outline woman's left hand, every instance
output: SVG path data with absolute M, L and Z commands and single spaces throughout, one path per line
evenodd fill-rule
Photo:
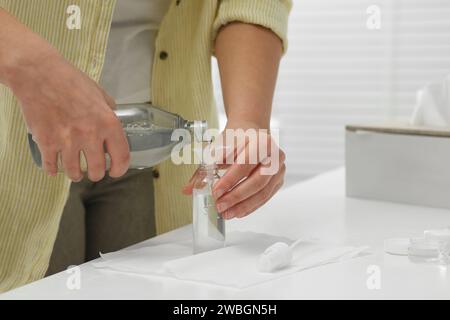
M 238 123 L 228 123 L 226 129 L 256 129 L 259 142 L 253 143 L 248 143 L 248 139 L 242 148 L 235 148 L 233 154 L 235 159 L 246 159 L 244 164 L 233 162 L 233 164 L 227 166 L 226 172 L 218 181 L 214 186 L 213 193 L 218 211 L 224 219 L 243 218 L 250 214 L 270 200 L 283 184 L 286 170 L 285 161 L 285 154 L 274 141 L 273 137 L 269 134 L 262 134 L 258 133 L 258 127 L 251 123 Z M 183 187 L 183 193 L 188 195 L 192 193 L 192 184 L 193 178 L 189 183 Z M 261 157 L 257 145 L 262 143 L 265 143 L 267 152 L 265 156 Z M 251 154 L 257 155 L 257 161 L 248 161 Z M 225 145 L 229 144 L 225 140 Z

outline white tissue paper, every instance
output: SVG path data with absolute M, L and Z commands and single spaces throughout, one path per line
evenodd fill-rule
M 162 275 L 166 274 L 164 265 L 167 261 L 187 257 L 192 255 L 192 243 L 182 242 L 178 242 L 174 243 L 170 243 L 129 250 L 125 250 L 104 254 L 100 253 L 100 261 L 94 263 L 94 267 L 111 269 L 116 271 L 120 271 L 133 273 Z
M 259 259 L 266 249 L 275 243 L 282 242 L 289 244 L 293 242 L 292 240 L 271 235 L 248 232 L 233 232 L 227 235 L 227 247 L 195 255 L 192 255 L 192 242 L 188 241 L 176 243 L 152 246 L 133 250 L 125 250 L 108 254 L 102 254 L 100 262 L 93 264 L 98 268 L 105 268 L 119 272 L 156 275 L 235 288 L 244 288 L 274 279 L 303 270 L 356 257 L 368 249 L 365 247 L 335 246 L 306 241 L 296 245 L 293 249 L 293 258 L 291 264 L 286 267 L 270 273 L 264 273 L 259 270 Z
M 450 74 L 441 82 L 428 84 L 417 92 L 417 96 L 416 107 L 410 120 L 410 124 L 417 126 L 442 127 L 450 127 Z

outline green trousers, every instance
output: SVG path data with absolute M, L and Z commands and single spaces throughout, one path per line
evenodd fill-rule
M 116 179 L 105 177 L 101 182 L 93 183 L 86 179 L 78 183 L 72 183 L 69 197 L 62 216 L 58 233 L 54 246 L 47 275 L 53 274 L 67 269 L 71 265 L 78 265 L 98 257 L 100 252 L 105 253 L 115 251 L 155 236 L 156 232 L 154 208 L 153 173 L 151 169 L 131 170 L 122 178 Z

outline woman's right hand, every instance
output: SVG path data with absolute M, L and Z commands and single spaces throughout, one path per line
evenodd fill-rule
M 22 26 L 18 27 L 21 33 L 11 38 L 13 59 L 8 60 L 7 51 L 0 52 L 0 58 L 10 62 L 0 75 L 3 83 L 9 86 L 19 101 L 25 121 L 41 151 L 43 168 L 49 175 L 56 175 L 58 156 L 60 154 L 64 171 L 71 180 L 78 181 L 83 177 L 80 166 L 80 153 L 83 152 L 87 161 L 89 180 L 98 181 L 104 177 L 106 169 L 105 150 L 110 155 L 111 161 L 109 173 L 110 177 L 120 177 L 127 171 L 129 164 L 129 147 L 121 123 L 113 111 L 115 104 L 112 98 L 94 81 L 67 61 L 52 47 L 46 41 L 30 31 L 26 31 Z M 10 34 L 0 33 L 0 39 L 8 42 Z M 10 17 L 3 16 L 1 21 L 6 23 Z M 9 26 L 14 33 L 14 22 Z M 14 40 L 19 36 L 23 37 L 21 41 Z

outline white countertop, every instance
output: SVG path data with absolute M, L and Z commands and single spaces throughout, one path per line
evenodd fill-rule
M 346 198 L 344 170 L 340 169 L 292 186 L 282 190 L 270 203 L 246 219 L 233 221 L 227 226 L 228 230 L 248 230 L 285 236 L 296 239 L 302 236 L 311 236 L 339 243 L 371 246 L 374 254 L 335 264 L 327 265 L 297 273 L 277 280 L 242 290 L 229 289 L 215 286 L 153 276 L 140 276 L 95 269 L 89 262 L 81 266 L 81 290 L 69 290 L 66 285 L 69 273 L 63 272 L 1 295 L 0 299 L 270 299 L 388 299 L 397 298 L 450 299 L 450 265 L 447 269 L 434 264 L 412 263 L 406 257 L 394 256 L 383 253 L 383 240 L 388 238 L 420 236 L 425 229 L 434 228 L 442 228 L 450 225 L 450 210 L 446 210 Z M 150 240 L 152 244 L 188 236 L 191 231 L 190 227 L 185 227 Z M 381 289 L 369 289 L 367 283 L 371 266 L 380 271 Z

